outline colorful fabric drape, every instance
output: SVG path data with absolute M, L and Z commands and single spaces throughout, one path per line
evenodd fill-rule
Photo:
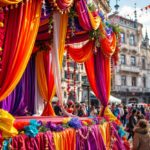
M 76 7 L 78 18 L 80 26 L 85 30 L 88 31 L 92 30 L 92 28 L 89 17 L 88 12 L 87 5 L 86 7 L 86 2 L 83 0 L 80 0 L 76 1 L 75 5 Z
M 101 21 L 101 19 L 99 15 L 95 12 L 95 14 L 93 11 L 93 13 L 88 9 L 89 18 L 91 23 L 92 28 L 95 30 L 97 30 L 99 28 Z
M 12 9 L 6 12 L 6 16 L 8 16 L 7 24 L 4 25 L 8 26 L 6 28 L 6 34 L 5 41 L 3 47 L 4 47 L 2 61 L 2 68 L 0 72 L 0 88 L 1 86 L 0 93 L 0 101 L 7 97 L 12 91 L 16 86 L 20 79 L 26 67 L 28 62 L 31 55 L 34 44 L 38 30 L 40 18 L 41 10 L 41 0 L 29 0 L 31 1 L 26 1 L 25 4 L 21 3 L 19 4 L 17 8 Z
M 13 127 L 13 124 L 15 120 L 15 118 L 10 114 L 6 111 L 2 109 L 0 109 L 0 131 L 2 132 L 2 136 L 5 138 L 8 138 L 16 135 L 17 133 L 18 135 L 18 131 Z
M 52 58 L 51 54 L 52 55 L 50 50 L 48 51 L 41 51 L 37 53 L 36 60 L 36 67 L 37 75 L 38 85 L 40 92 L 41 95 L 45 102 L 47 102 L 46 108 L 45 106 L 42 116 L 43 115 L 45 116 L 48 115 L 54 116 L 55 114 L 51 105 L 50 102 L 52 99 L 55 93 L 54 81 L 54 77 L 52 71 Z
M 63 106 L 62 94 L 61 91 L 62 91 L 61 88 L 61 74 L 60 72 L 62 65 L 63 58 L 65 45 L 65 41 L 67 29 L 68 18 L 68 14 L 65 14 L 61 15 L 60 13 L 56 12 L 53 15 L 53 20 L 55 20 L 54 23 L 53 40 L 52 51 L 52 58 L 53 72 L 55 75 L 54 79 L 55 83 L 57 96 L 61 105 Z
M 58 6 L 60 9 L 60 10 L 64 11 L 65 10 L 71 6 L 73 2 L 73 0 L 56 0 L 56 2 Z
M 78 132 L 76 134 L 76 149 L 79 150 L 77 149 L 90 150 L 88 149 L 93 150 L 106 150 L 102 136 L 100 133 L 100 130 L 99 130 L 97 125 L 93 125 L 90 129 L 88 127 L 84 127 L 78 130 Z
M 15 116 L 20 116 L 30 114 L 34 114 L 34 109 L 35 91 L 35 85 L 34 87 L 35 79 L 35 62 L 35 58 L 36 57 L 32 56 L 30 62 L 29 62 L 27 67 L 20 81 L 14 90 L 7 98 L 0 102 L 0 108 L 7 110 L 7 111 Z
M 13 4 L 18 4 L 20 2 L 24 0 L 0 0 L 0 7 Z
M 74 129 L 70 128 L 68 129 L 64 130 L 66 131 L 58 132 L 53 132 L 53 137 L 55 146 L 55 150 L 75 150 L 76 148 L 76 131 Z
M 67 49 L 69 53 L 72 58 L 73 59 L 77 62 L 82 63 L 88 60 L 91 55 L 92 55 L 93 51 L 92 51 L 94 44 L 94 42 L 93 41 L 89 41 L 85 44 L 84 45 L 81 43 L 83 46 L 80 47 L 80 49 L 78 45 L 77 49 L 74 45 L 69 45 L 68 44 Z M 79 46 L 81 44 L 78 43 Z

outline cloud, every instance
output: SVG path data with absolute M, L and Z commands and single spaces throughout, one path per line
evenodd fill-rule
M 150 12 L 142 11 L 141 12 L 140 8 L 137 8 L 137 16 L 138 22 L 142 23 L 143 25 L 143 35 L 145 35 L 146 28 L 149 35 L 150 38 L 150 18 L 149 20 L 150 16 Z M 123 6 L 119 11 L 119 15 L 124 16 L 122 17 L 127 17 L 129 19 L 133 20 L 135 19 L 134 12 L 135 9 L 133 7 L 127 6 Z

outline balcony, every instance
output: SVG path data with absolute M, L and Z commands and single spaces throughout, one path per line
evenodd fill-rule
M 116 91 L 127 92 L 133 92 L 131 93 L 138 92 L 143 92 L 143 88 L 141 87 L 125 86 L 123 86 L 117 85 L 119 86 L 115 86 L 113 90 L 112 88 L 112 91 Z
M 130 66 L 124 65 L 120 65 L 120 71 L 129 72 L 136 73 L 140 73 L 140 68 L 137 66 Z

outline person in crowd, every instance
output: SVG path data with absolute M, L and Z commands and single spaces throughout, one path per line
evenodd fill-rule
M 87 115 L 87 104 L 86 106 L 85 102 L 82 102 L 81 106 L 83 111 L 83 116 L 86 117 Z
M 124 108 L 124 114 L 122 118 L 123 127 L 124 126 L 125 126 L 127 122 L 127 117 L 128 111 L 126 106 L 124 106 L 123 110 Z
M 140 119 L 138 123 L 133 130 L 134 131 L 133 146 L 133 150 L 150 150 L 150 139 L 149 126 L 148 122 L 144 119 Z
M 59 104 L 59 100 L 54 107 L 54 111 L 57 116 L 62 116 L 62 111 Z
M 119 108 L 120 115 L 120 119 L 123 124 L 123 120 L 124 112 L 123 105 L 121 104 L 120 103 L 118 108 Z
M 129 117 L 129 121 L 127 125 L 127 129 L 128 127 L 127 131 L 129 132 L 128 140 L 132 137 L 133 139 L 134 132 L 133 134 L 133 130 L 137 122 L 136 117 L 136 110 L 134 109 L 133 108 L 131 116 Z
M 79 107 L 77 116 L 78 115 L 79 117 L 83 117 L 84 115 L 84 113 L 82 105 L 80 103 Z
M 93 104 L 90 109 L 90 116 L 95 116 L 97 114 L 96 111 L 95 106 Z
M 146 119 L 147 120 L 150 122 L 150 108 L 147 108 L 146 111 L 146 117 L 145 115 Z
M 145 116 L 145 109 L 143 105 L 141 105 L 140 109 L 142 114 Z
M 144 119 L 144 115 L 140 112 L 142 111 L 137 111 L 136 118 L 137 116 L 137 121 L 138 123 L 140 119 Z
M 69 99 L 68 104 L 67 112 L 73 114 L 74 112 L 74 108 L 75 106 L 73 101 L 71 99 L 70 101 Z
M 113 113 L 119 120 L 120 118 L 120 113 L 119 106 L 117 104 L 114 109 Z

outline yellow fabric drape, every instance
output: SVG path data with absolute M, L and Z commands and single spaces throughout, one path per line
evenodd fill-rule
M 110 124 L 107 122 L 104 123 L 100 125 L 99 126 L 101 134 L 103 138 L 104 143 L 106 147 L 106 150 L 110 150 L 110 139 L 111 141 L 110 132 Z
M 18 131 L 13 127 L 13 124 L 15 120 L 15 118 L 10 114 L 6 111 L 2 109 L 0 109 L 0 129 L 2 132 L 2 136 L 5 138 L 11 137 L 16 135 L 17 133 L 18 135 Z
M 59 40 L 59 56 L 60 70 L 62 68 L 63 56 L 64 56 L 65 44 L 66 35 L 67 31 L 68 21 L 68 14 L 66 13 L 67 14 L 62 14 L 60 25 L 60 35 L 61 33 Z
M 110 121 L 116 121 L 117 117 L 116 119 L 116 115 L 115 117 L 114 115 L 111 111 L 108 106 L 105 108 L 104 115 L 105 117 L 109 118 Z
M 13 4 L 18 4 L 20 2 L 24 0 L 0 0 L 0 7 Z
M 93 16 L 90 10 L 88 9 L 89 18 L 91 23 L 92 28 L 95 30 L 97 30 L 99 27 L 101 22 L 101 18 L 98 16 Z
M 76 132 L 73 128 L 69 128 L 65 130 L 60 132 L 53 132 L 53 137 L 55 146 L 55 150 L 75 150 L 76 148 Z
M 20 38 L 16 49 L 16 55 L 14 56 L 14 60 L 12 64 L 11 70 L 9 70 L 9 75 L 12 74 L 13 74 L 12 79 L 5 87 L 3 85 L 0 91 L 0 100 L 2 100 L 8 96 L 13 90 L 16 86 L 21 78 L 24 72 L 30 57 L 32 53 L 32 51 L 35 41 L 39 26 L 41 11 L 41 0 L 38 0 L 35 4 L 35 2 L 36 1 L 32 0 L 25 9 L 25 14 L 26 16 L 22 23 L 22 29 L 20 34 Z M 15 64 L 16 66 L 17 64 L 17 69 L 16 67 L 14 71 Z M 21 59 L 21 61 L 18 60 Z

